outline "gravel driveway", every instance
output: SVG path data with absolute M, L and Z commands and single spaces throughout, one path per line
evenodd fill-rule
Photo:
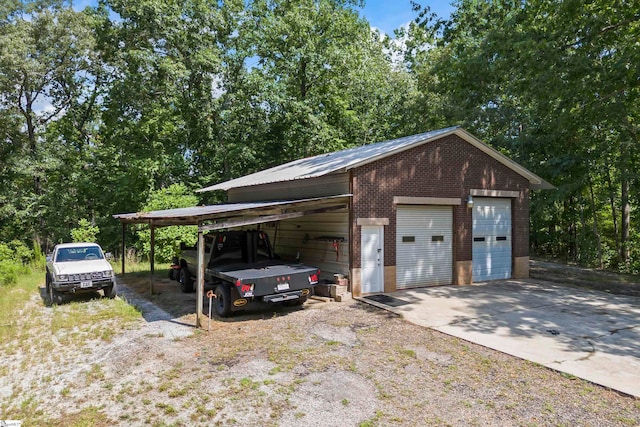
M 0 419 L 15 419 L 16 414 L 33 413 L 23 425 L 112 425 L 375 426 L 458 425 L 527 425 L 640 426 L 640 401 L 588 382 L 407 322 L 388 312 L 358 302 L 342 303 L 310 301 L 300 309 L 269 309 L 224 320 L 213 319 L 210 332 L 183 325 L 194 325 L 194 296 L 178 293 L 174 282 L 160 280 L 156 287 L 161 294 L 152 298 L 129 293 L 143 308 L 144 318 L 106 340 L 93 340 L 73 346 L 60 344 L 60 336 L 54 337 L 49 351 L 57 356 L 35 359 L 17 351 L 9 355 L 5 342 L 0 349 L 13 368 L 0 372 Z M 44 305 L 36 292 L 26 308 L 39 320 L 29 327 L 47 329 L 53 309 Z M 97 299 L 55 308 L 59 310 L 90 310 L 98 313 L 105 300 Z M 129 277 L 132 291 L 145 289 Z M 40 343 L 33 341 L 34 352 Z

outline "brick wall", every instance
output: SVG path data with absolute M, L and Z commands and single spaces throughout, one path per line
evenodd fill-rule
M 395 265 L 395 247 L 396 207 L 393 203 L 393 196 L 462 198 L 464 204 L 453 207 L 454 233 L 454 261 L 472 260 L 472 215 L 465 203 L 471 189 L 521 191 L 521 197 L 513 200 L 512 207 L 513 229 L 513 257 L 528 256 L 529 238 L 529 181 L 456 135 L 446 137 L 357 168 L 352 171 L 352 190 L 353 194 L 352 209 L 352 267 L 359 268 L 361 264 L 360 229 L 356 224 L 356 218 L 389 218 L 389 225 L 385 227 L 385 245 L 384 262 L 386 266 Z

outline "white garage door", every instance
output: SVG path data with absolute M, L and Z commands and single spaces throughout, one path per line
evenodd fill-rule
M 451 206 L 398 206 L 397 210 L 396 241 L 396 289 L 404 289 L 413 287 L 452 284 L 452 233 L 453 223 Z
M 473 245 L 472 249 L 473 269 L 473 282 L 512 278 L 512 238 L 511 199 L 487 198 L 474 198 L 473 217 Z

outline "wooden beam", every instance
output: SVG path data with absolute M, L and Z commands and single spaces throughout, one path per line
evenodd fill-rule
M 203 323 L 202 321 L 204 290 L 204 274 L 205 270 L 204 257 L 204 236 L 203 232 L 199 230 L 198 234 L 197 253 L 198 260 L 197 261 L 198 266 L 197 275 L 197 289 L 196 300 L 197 304 L 196 309 L 196 327 L 201 328 Z
M 126 225 L 124 222 L 122 225 L 122 247 L 121 272 L 123 276 L 125 273 L 125 264 L 126 246 L 125 239 Z
M 305 211 L 292 212 L 274 215 L 260 216 L 261 217 L 224 221 L 219 223 L 207 225 L 199 225 L 199 231 L 210 231 L 228 228 L 245 226 L 289 219 L 297 218 L 308 215 L 323 213 L 346 208 L 348 206 L 342 203 L 341 205 L 322 208 Z
M 150 282 L 150 294 L 153 295 L 154 293 L 154 269 L 155 247 L 155 227 L 153 222 L 151 220 L 150 225 L 150 234 L 151 238 L 150 245 L 150 275 L 151 273 Z

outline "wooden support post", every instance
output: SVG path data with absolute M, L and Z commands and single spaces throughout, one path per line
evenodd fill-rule
M 196 297 L 197 301 L 196 314 L 196 326 L 201 329 L 202 325 L 204 289 L 204 273 L 205 269 L 204 260 L 204 238 L 203 231 L 201 231 L 199 226 L 198 235 L 197 254 L 198 260 L 197 262 L 198 266 L 197 275 L 197 293 Z
M 126 224 L 122 222 L 122 251 L 121 258 L 122 256 L 121 263 L 121 272 L 123 276 L 125 273 L 125 263 L 126 247 L 125 238 L 126 228 Z
M 151 238 L 150 245 L 150 293 L 152 296 L 154 293 L 154 269 L 155 247 L 155 228 L 152 221 L 150 224 L 150 234 Z

